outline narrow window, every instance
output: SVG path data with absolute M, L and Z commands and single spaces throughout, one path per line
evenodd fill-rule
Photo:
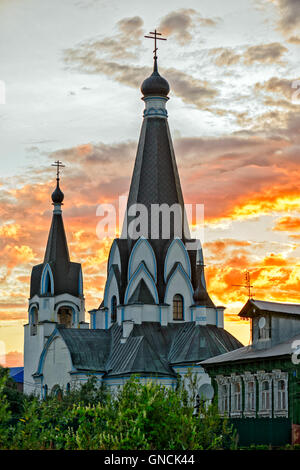
M 278 383 L 278 410 L 286 410 L 287 406 L 286 388 L 285 381 L 283 380 L 279 380 Z
M 111 322 L 114 323 L 117 321 L 117 300 L 116 296 L 113 296 L 111 302 Z
M 255 403 L 255 384 L 252 380 L 251 382 L 248 382 L 247 395 L 247 409 L 250 411 L 255 411 L 256 408 Z
M 37 334 L 38 315 L 38 311 L 37 307 L 33 307 L 30 312 L 30 332 L 31 336 L 33 336 Z
M 233 386 L 233 410 L 231 411 L 241 411 L 241 384 L 239 383 L 235 383 Z
M 183 320 L 183 298 L 180 294 L 176 294 L 173 299 L 173 319 L 176 320 Z
M 270 384 L 268 381 L 264 381 L 263 383 L 262 381 L 262 402 L 261 400 L 262 406 L 262 410 L 270 410 L 271 406 L 271 399 L 270 388 Z
M 221 397 L 221 410 L 220 408 L 221 413 L 228 413 L 229 411 L 229 387 L 226 383 L 225 385 L 222 385 L 220 389 Z

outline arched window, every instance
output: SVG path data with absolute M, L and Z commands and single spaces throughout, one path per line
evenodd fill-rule
M 35 306 L 31 308 L 30 313 L 30 332 L 31 336 L 33 336 L 37 334 L 38 315 L 38 310 Z
M 271 406 L 271 400 L 270 385 L 269 381 L 263 381 L 262 384 L 262 400 L 261 402 L 262 406 L 262 410 L 270 410 Z
M 69 393 L 70 393 L 71 387 L 70 388 L 70 383 L 67 383 L 66 388 L 66 392 Z
M 62 399 L 62 391 L 59 385 L 57 384 L 53 386 L 52 391 L 52 395 L 56 397 L 57 397 L 57 399 L 61 401 Z
M 67 328 L 71 328 L 72 324 L 72 309 L 71 307 L 63 306 L 64 307 L 60 307 L 57 314 L 58 319 L 58 323 L 65 326 Z
M 113 296 L 111 300 L 111 322 L 114 323 L 117 321 L 117 300 L 116 296 Z
M 183 298 L 180 294 L 176 294 L 173 298 L 173 320 L 183 320 Z
M 287 408 L 286 389 L 286 385 L 284 380 L 279 380 L 278 383 L 278 404 L 277 406 L 278 410 L 284 410 Z
M 44 399 L 46 399 L 48 394 L 48 387 L 46 383 L 44 386 Z

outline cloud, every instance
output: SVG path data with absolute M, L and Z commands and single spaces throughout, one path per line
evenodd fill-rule
M 23 353 L 18 351 L 9 351 L 2 360 L 2 364 L 0 364 L 1 365 L 4 367 L 22 367 L 23 365 Z
M 273 229 L 275 231 L 281 231 L 296 232 L 300 232 L 300 217 L 298 217 L 286 216 L 277 220 L 276 224 Z
M 256 62 L 265 64 L 282 63 L 282 56 L 289 50 L 278 42 L 273 43 L 256 45 L 246 48 L 242 48 L 242 52 L 237 52 L 231 48 L 223 48 L 225 47 L 214 48 L 209 51 L 209 55 L 215 56 L 215 64 L 220 67 L 231 66 L 240 63 L 246 65 L 254 65 Z
M 279 14 L 278 24 L 278 28 L 285 34 L 289 33 L 295 29 L 295 28 L 300 26 L 300 4 L 298 0 L 268 0 L 277 6 Z
M 237 64 L 241 60 L 242 56 L 239 54 L 235 53 L 233 49 L 220 47 L 221 48 L 214 48 L 209 51 L 209 54 L 212 55 L 216 56 L 215 60 L 215 64 L 220 67 L 227 66 L 229 66 Z
M 291 100 L 293 94 L 295 90 L 292 85 L 297 80 L 295 79 L 289 79 L 274 77 L 271 78 L 265 82 L 261 83 L 256 83 L 255 88 L 257 90 L 262 90 L 273 93 L 280 94 L 286 98 Z
M 103 74 L 121 83 L 136 89 L 140 86 L 145 78 L 151 73 L 149 68 L 123 64 L 117 62 L 107 61 L 96 55 L 95 51 L 90 51 L 86 53 L 83 48 L 75 49 L 65 51 L 65 61 L 70 67 L 74 67 L 87 73 L 99 74 Z M 194 105 L 201 109 L 211 104 L 219 92 L 208 82 L 203 80 L 199 80 L 188 74 L 179 70 L 172 68 L 167 69 L 160 69 L 161 74 L 168 77 L 171 86 L 171 90 L 186 103 Z
M 217 19 L 207 18 L 201 17 L 198 12 L 193 9 L 182 9 L 175 11 L 171 12 L 164 17 L 162 19 L 157 30 L 167 36 L 173 36 L 180 44 L 184 44 L 192 39 L 193 35 L 193 31 L 197 26 L 206 27 L 211 27 L 216 25 L 218 21 Z
M 143 33 L 143 20 L 138 16 L 127 18 L 122 19 L 116 24 L 117 33 L 112 36 L 110 36 L 94 40 L 86 41 L 80 44 L 87 54 L 97 52 L 114 59 L 132 59 L 136 58 L 141 48 Z
M 263 44 L 255 46 L 249 47 L 246 51 L 244 55 L 244 59 L 246 64 L 252 64 L 256 62 L 267 63 L 276 63 L 281 62 L 282 57 L 284 53 L 289 50 L 278 42 L 268 44 Z

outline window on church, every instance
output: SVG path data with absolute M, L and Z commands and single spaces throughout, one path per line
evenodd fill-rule
M 111 322 L 114 323 L 117 321 L 117 300 L 116 296 L 113 296 L 111 302 Z
M 280 410 L 286 410 L 287 408 L 287 395 L 286 384 L 285 380 L 279 380 L 278 383 L 278 398 L 277 409 Z
M 70 393 L 71 387 L 70 388 L 70 383 L 67 383 L 66 388 L 66 392 L 69 393 Z
M 60 307 L 58 311 L 57 318 L 58 316 L 58 323 L 65 326 L 67 328 L 71 328 L 72 324 L 72 308 L 68 307 Z
M 176 294 L 173 299 L 173 319 L 176 320 L 183 320 L 183 298 L 180 294 Z
M 33 307 L 30 311 L 30 332 L 31 336 L 33 336 L 37 334 L 38 315 L 38 311 L 37 307 Z
M 46 383 L 44 386 L 44 399 L 46 399 L 48 394 L 48 387 Z
M 254 381 L 250 381 L 247 385 L 247 398 L 246 396 L 247 410 L 250 411 L 255 411 L 256 407 L 255 398 L 255 383 Z
M 270 385 L 269 381 L 263 381 L 262 384 L 262 391 L 261 404 L 262 410 L 270 410 L 271 408 L 271 392 Z
M 241 384 L 238 382 L 233 384 L 232 406 L 232 411 L 241 411 Z

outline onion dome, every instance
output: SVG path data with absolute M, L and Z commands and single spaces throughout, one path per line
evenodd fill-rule
M 141 91 L 145 97 L 150 96 L 160 96 L 167 97 L 170 90 L 170 86 L 166 79 L 165 79 L 158 73 L 157 60 L 155 57 L 154 62 L 154 68 L 153 72 L 149 77 L 145 79 L 141 86 Z
M 59 179 L 57 179 L 57 184 L 56 188 L 52 194 L 51 199 L 52 197 L 53 204 L 62 204 L 62 203 L 64 199 L 64 194 L 61 190 L 59 186 Z

